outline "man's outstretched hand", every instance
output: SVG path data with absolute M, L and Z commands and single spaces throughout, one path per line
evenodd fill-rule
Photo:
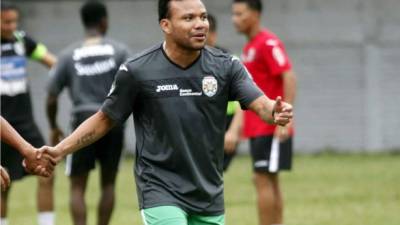
M 54 158 L 54 157 L 47 153 L 43 154 L 40 150 L 32 148 L 32 150 L 27 152 L 24 156 L 23 165 L 26 171 L 29 173 L 41 176 L 48 177 L 52 176 L 54 169 L 54 168 L 57 163 L 57 162 Z M 41 154 L 41 157 L 38 157 L 39 154 Z
M 281 126 L 284 126 L 290 122 L 293 117 L 293 108 L 291 104 L 287 103 L 282 101 L 281 97 L 280 96 L 276 98 L 273 114 L 274 123 Z

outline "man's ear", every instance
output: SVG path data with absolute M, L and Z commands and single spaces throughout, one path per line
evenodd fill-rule
M 160 22 L 160 26 L 163 32 L 167 34 L 171 34 L 172 33 L 171 24 L 169 19 L 162 19 Z

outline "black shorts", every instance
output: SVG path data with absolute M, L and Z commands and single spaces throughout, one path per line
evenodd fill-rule
M 71 176 L 77 176 L 88 173 L 91 170 L 95 168 L 96 159 L 98 160 L 100 165 L 103 170 L 111 172 L 116 172 L 118 169 L 120 159 L 123 145 L 124 130 L 124 126 L 116 126 L 111 130 L 103 137 L 94 143 L 71 154 L 67 156 L 66 163 L 66 175 Z M 77 116 L 74 121 L 73 124 L 74 129 L 80 125 L 84 121 L 92 114 L 83 115 Z
M 21 179 L 28 174 L 24 169 L 22 165 L 23 156 L 15 149 L 5 143 L 1 142 L 1 165 L 6 168 L 9 174 L 12 181 Z M 21 123 L 10 123 L 19 134 L 28 142 L 35 147 L 42 147 L 45 143 L 43 138 L 38 128 L 32 120 L 31 122 Z
M 252 159 L 253 167 L 254 171 L 261 172 L 276 173 L 282 170 L 290 170 L 292 165 L 292 136 L 284 142 L 280 143 L 279 140 L 274 140 L 272 135 L 270 136 L 263 136 L 250 139 L 250 148 Z

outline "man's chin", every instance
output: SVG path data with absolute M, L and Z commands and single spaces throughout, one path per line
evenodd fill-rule
M 196 51 L 201 50 L 205 47 L 206 43 L 201 43 L 203 44 L 194 44 L 190 46 L 189 46 L 186 48 L 194 51 Z

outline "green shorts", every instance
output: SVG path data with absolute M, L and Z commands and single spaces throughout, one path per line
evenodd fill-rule
M 143 219 L 144 225 L 225 225 L 225 220 L 224 215 L 216 216 L 206 216 L 190 215 L 181 209 L 175 206 L 162 206 L 158 207 L 150 208 L 141 210 L 141 214 Z

